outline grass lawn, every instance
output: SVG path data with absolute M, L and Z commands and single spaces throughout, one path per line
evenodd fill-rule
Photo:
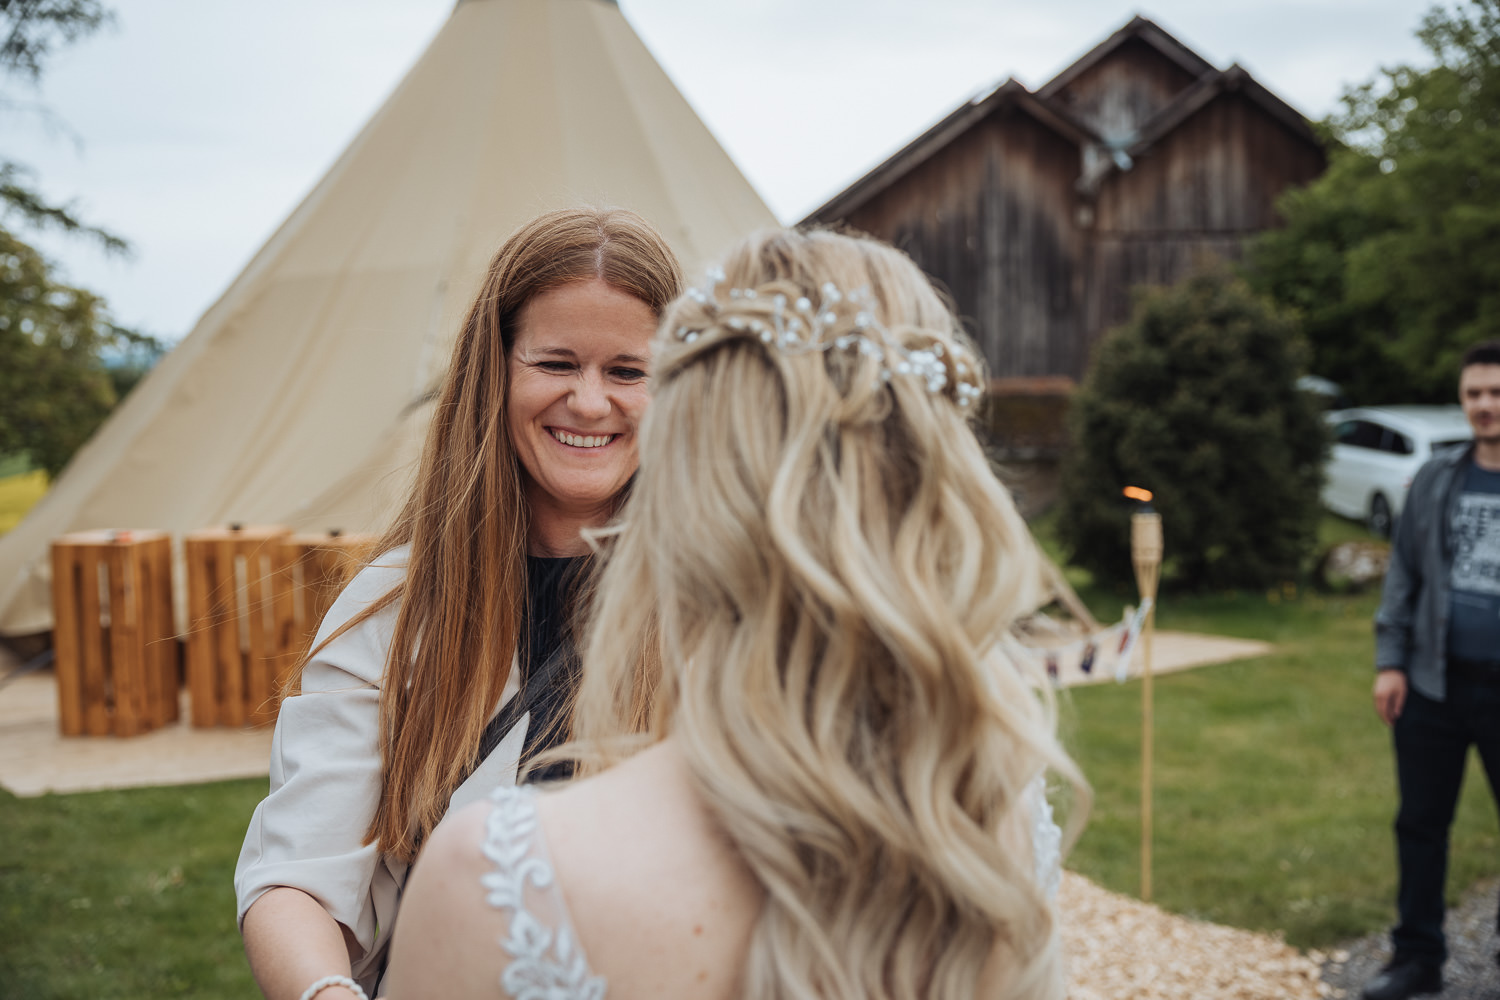
M 159 997 L 256 999 L 260 995 L 249 973 L 234 920 L 233 868 L 250 814 L 266 790 L 265 778 L 199 785 L 18 799 L 0 790 L 0 843 L 6 844 L 0 874 L 0 996 L 32 999 Z
M 11 530 L 42 497 L 47 489 L 47 481 L 44 473 L 39 470 L 27 471 L 14 461 L 0 462 L 0 536 Z M 6 473 L 8 467 L 18 471 Z
M 1158 609 L 1158 627 L 1264 640 L 1277 646 L 1269 656 L 1155 678 L 1153 901 L 1177 912 L 1250 929 L 1284 932 L 1289 943 L 1315 948 L 1385 928 L 1394 920 L 1395 852 L 1392 828 L 1396 804 L 1394 761 L 1388 732 L 1372 711 L 1373 626 L 1379 593 L 1333 597 L 1288 586 L 1262 594 L 1162 595 Z M 1095 789 L 1095 810 L 1067 865 L 1116 891 L 1137 895 L 1140 887 L 1140 684 L 1073 689 L 1064 701 L 1064 727 L 1070 747 Z M 1472 755 L 1454 831 L 1449 883 L 1450 901 L 1480 878 L 1500 874 L 1500 826 L 1477 756 Z M 1102 621 L 1114 621 L 1135 595 L 1095 588 L 1086 572 L 1068 568 L 1066 576 Z M 1362 524 L 1329 515 L 1320 523 L 1320 546 L 1371 538 Z M 1034 526 L 1045 550 L 1060 558 L 1048 522 Z
M 1171 910 L 1254 930 L 1281 931 L 1299 947 L 1322 946 L 1387 927 L 1394 915 L 1394 774 L 1388 735 L 1370 707 L 1373 595 L 1338 597 L 1278 591 L 1268 594 L 1162 598 L 1159 626 L 1268 640 L 1277 648 L 1266 657 L 1159 677 L 1156 682 L 1155 900 Z M 195 786 L 17 799 L 0 792 L 0 971 L 0 995 L 32 998 L 169 996 L 256 998 L 234 925 L 233 868 L 248 817 L 265 788 L 264 778 Z M 1063 697 L 1065 736 L 1096 790 L 1096 808 L 1068 866 L 1115 890 L 1133 895 L 1139 888 L 1139 683 L 1075 689 Z M 1500 874 L 1500 843 L 1495 812 L 1477 765 L 1471 769 L 1455 830 L 1451 884 L 1455 894 L 1482 877 Z M 1114 617 L 1129 595 L 1093 592 L 1082 593 L 1104 619 Z M 1357 534 L 1358 528 L 1331 522 L 1327 532 Z
M 1270 640 L 1278 649 L 1266 657 L 1155 678 L 1154 900 L 1171 910 L 1235 926 L 1285 933 L 1290 943 L 1313 948 L 1386 927 L 1394 917 L 1395 865 L 1391 826 L 1396 805 L 1394 767 L 1388 734 L 1371 706 L 1374 595 L 1335 599 L 1314 595 L 1274 603 L 1256 596 L 1178 599 L 1168 595 L 1159 606 L 1159 626 Z M 1140 683 L 1073 689 L 1065 707 L 1069 743 L 1096 791 L 1095 811 L 1067 866 L 1119 892 L 1139 893 L 1139 791 Z M 1483 876 L 1500 874 L 1500 835 L 1493 803 L 1476 758 L 1471 766 L 1454 831 L 1450 898 Z

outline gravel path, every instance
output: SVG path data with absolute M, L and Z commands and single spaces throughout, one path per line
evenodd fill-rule
M 1064 871 L 1059 895 L 1060 921 L 1069 979 L 1068 1000 L 1319 1000 L 1324 995 L 1317 962 L 1274 937 L 1189 919 L 1105 890 L 1074 873 Z
M 1500 1000 L 1500 970 L 1496 963 L 1496 953 L 1500 946 L 1496 933 L 1497 894 L 1500 890 L 1500 880 L 1488 880 L 1475 886 L 1448 912 L 1445 924 L 1450 956 L 1444 970 L 1446 990 L 1432 996 L 1447 1000 Z M 1390 956 L 1388 935 L 1383 932 L 1350 942 L 1328 954 L 1322 966 L 1322 980 L 1331 988 L 1330 997 L 1358 998 L 1363 985 L 1381 969 Z
M 1059 899 L 1062 936 L 1068 966 L 1069 1000 L 1322 1000 L 1327 997 L 1357 1000 L 1365 983 L 1378 972 L 1390 955 L 1385 931 L 1352 941 L 1327 953 L 1297 951 L 1275 937 L 1183 918 L 1126 896 L 1111 893 L 1073 873 L 1064 871 Z M 1445 970 L 1446 988 L 1435 1000 L 1500 1000 L 1500 968 L 1496 968 L 1496 909 L 1500 878 L 1476 884 L 1448 914 L 1446 926 L 1451 954 Z

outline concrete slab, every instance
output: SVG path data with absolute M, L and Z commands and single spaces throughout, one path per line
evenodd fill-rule
M 184 691 L 181 722 L 137 737 L 65 737 L 59 734 L 56 682 L 50 670 L 16 679 L 0 689 L 0 786 L 20 797 L 115 788 L 182 784 L 267 775 L 272 732 L 270 727 L 259 729 L 195 729 L 186 724 L 188 705 Z
M 1193 633 L 1158 630 L 1152 640 L 1152 675 L 1172 673 L 1192 668 L 1267 655 L 1273 650 L 1272 644 L 1260 641 Z M 1113 682 L 1115 677 L 1106 672 L 1097 671 L 1086 675 L 1065 660 L 1061 665 L 1060 681 L 1064 687 Z M 1145 643 L 1137 642 L 1131 659 L 1130 678 L 1135 680 L 1144 669 Z
M 64 737 L 59 734 L 56 683 L 50 670 L 14 680 L 0 689 L 0 786 L 21 797 L 114 788 L 184 784 L 233 778 L 267 776 L 272 728 L 256 729 L 196 729 L 187 724 L 188 706 L 184 690 L 181 722 L 138 737 Z M 1159 630 L 1153 641 L 1153 673 L 1165 673 L 1267 654 L 1273 647 L 1264 642 Z M 1085 675 L 1066 664 L 1059 680 L 1065 685 L 1108 682 L 1113 679 L 1100 673 Z M 19 665 L 0 651 L 0 677 Z M 1133 676 L 1141 670 L 1142 649 L 1138 645 L 1131 669 Z

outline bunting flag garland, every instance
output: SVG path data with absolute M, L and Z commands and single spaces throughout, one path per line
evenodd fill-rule
M 1091 675 L 1096 653 L 1096 646 L 1091 640 L 1085 643 L 1084 650 L 1080 662 L 1080 670 L 1085 675 Z
M 1153 602 L 1151 598 L 1146 597 L 1132 615 L 1127 607 L 1125 619 L 1128 623 L 1115 665 L 1115 678 L 1118 683 L 1124 683 L 1128 678 L 1132 655 Z
M 1127 681 L 1132 673 L 1131 662 L 1153 602 L 1147 597 L 1138 608 L 1126 606 L 1121 621 L 1066 643 L 1041 645 L 1032 645 L 1023 640 L 1019 643 L 1021 650 L 1034 656 L 1043 663 L 1048 677 L 1054 685 L 1063 686 L 1112 674 L 1118 684 Z

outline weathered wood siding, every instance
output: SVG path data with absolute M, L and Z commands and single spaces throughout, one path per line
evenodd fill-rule
M 1025 376 L 1073 372 L 1082 321 L 1084 240 L 1072 221 L 1073 186 L 1080 163 L 1078 148 L 1025 114 L 1002 108 L 949 144 L 897 183 L 848 215 L 848 224 L 889 240 L 908 254 L 946 289 L 996 375 Z
M 1107 142 L 1129 142 L 1143 124 L 1169 105 L 1175 96 L 1195 81 L 1194 76 L 1138 38 L 1124 43 L 1105 60 L 1084 71 L 1048 98 L 1093 129 Z
M 1275 201 L 1287 187 L 1309 183 L 1325 169 L 1325 154 L 1300 119 L 1236 68 L 1220 73 L 1143 20 L 1121 29 L 1127 36 L 1106 51 L 1095 51 L 1034 95 L 1007 84 L 985 100 L 993 105 L 951 137 L 940 122 L 933 144 L 919 140 L 888 164 L 900 170 L 889 183 L 862 181 L 836 209 L 847 223 L 897 244 L 947 289 L 997 377 L 1084 376 L 1093 344 L 1109 329 L 1128 320 L 1135 286 L 1175 284 L 1209 256 L 1238 259 L 1247 238 L 1276 224 Z
M 1129 318 L 1133 286 L 1174 284 L 1210 256 L 1231 260 L 1240 259 L 1247 239 L 1278 223 L 1274 203 L 1284 189 L 1314 180 L 1324 170 L 1324 154 L 1235 92 L 1221 94 L 1144 153 L 1129 170 L 1115 174 L 1102 186 L 1095 208 L 1090 287 L 1085 324 L 1093 339 Z

